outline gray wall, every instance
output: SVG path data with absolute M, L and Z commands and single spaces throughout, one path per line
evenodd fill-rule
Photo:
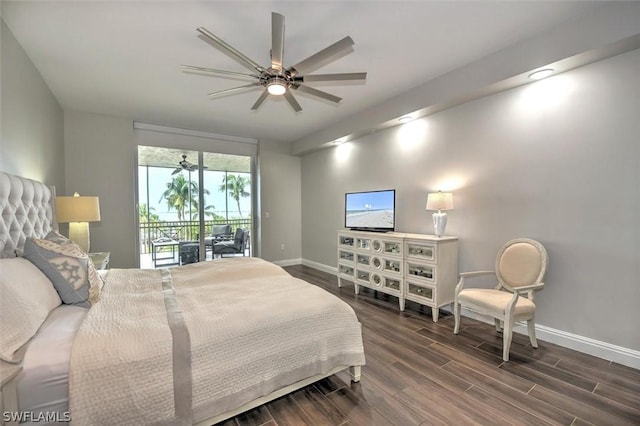
M 640 296 L 640 143 L 640 51 L 633 51 L 544 80 L 474 101 L 395 128 L 385 130 L 338 147 L 309 154 L 302 158 L 302 258 L 330 266 L 336 266 L 335 230 L 343 227 L 344 193 L 348 191 L 395 188 L 397 192 L 397 231 L 432 233 L 431 212 L 424 211 L 427 191 L 453 190 L 456 209 L 450 213 L 447 234 L 459 236 L 460 271 L 492 268 L 496 250 L 510 238 L 525 236 L 540 240 L 551 255 L 546 289 L 539 293 L 537 324 L 640 351 L 640 312 L 636 306 Z
M 91 243 L 91 251 L 111 251 L 111 266 L 120 268 L 135 267 L 137 263 L 135 242 L 134 171 L 134 153 L 132 120 L 82 112 L 66 111 L 64 120 L 65 136 L 65 171 L 68 195 L 78 192 L 82 195 L 98 196 L 100 200 L 101 222 L 90 223 Z
M 1 77 L 0 170 L 13 174 L 38 180 L 57 187 L 58 193 L 65 190 L 64 138 L 63 110 L 30 60 L 1 18 L 0 20 L 0 47 L 1 57 L 0 61 Z
M 261 203 L 259 216 L 261 221 L 261 257 L 269 261 L 296 260 L 301 259 L 301 158 L 289 155 L 285 145 L 261 140 L 259 149 L 260 183 L 260 195 Z

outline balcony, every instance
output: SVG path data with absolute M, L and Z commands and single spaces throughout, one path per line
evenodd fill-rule
M 152 268 L 164 266 L 174 266 L 180 263 L 179 255 L 177 248 L 180 242 L 196 242 L 199 238 L 199 221 L 153 221 L 151 222 L 140 222 L 139 226 L 140 232 L 140 268 Z M 237 228 L 241 228 L 250 231 L 251 227 L 251 219 L 231 219 L 227 220 L 205 220 L 205 236 L 211 235 L 213 225 L 220 225 L 229 224 L 233 234 Z M 160 247 L 156 246 L 154 254 L 152 242 L 165 241 L 175 243 Z M 251 242 L 249 238 L 245 253 L 246 256 L 251 256 Z M 154 262 L 152 256 L 152 252 L 154 256 L 160 256 L 163 262 Z M 207 251 L 206 258 L 210 261 L 213 257 L 210 251 Z

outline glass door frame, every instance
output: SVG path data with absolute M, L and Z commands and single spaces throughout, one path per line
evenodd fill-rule
M 204 157 L 205 153 L 209 153 L 226 154 L 226 153 L 211 151 L 206 151 L 200 148 L 172 147 L 161 145 L 152 145 L 160 149 L 181 150 L 197 152 L 198 158 L 198 167 L 197 171 L 198 181 L 198 215 L 199 245 L 199 261 L 206 261 L 205 230 L 205 214 L 204 216 L 205 202 L 199 202 L 204 200 L 204 167 L 200 166 L 204 164 Z M 257 154 L 232 154 L 230 153 L 226 155 L 243 156 L 249 158 L 250 170 L 250 187 L 251 195 L 250 202 L 251 208 L 249 256 L 255 256 L 259 255 L 259 247 L 257 236 L 258 225 L 257 221 L 258 201 Z M 145 144 L 136 144 L 134 149 L 135 169 L 134 177 L 135 185 L 134 197 L 135 213 L 134 217 L 136 232 L 135 238 L 136 242 L 137 268 L 141 266 L 140 226 L 139 207 L 140 203 L 139 184 L 139 146 L 152 146 Z M 228 193 L 225 193 L 225 202 L 228 203 Z M 149 185 L 147 176 L 147 192 Z

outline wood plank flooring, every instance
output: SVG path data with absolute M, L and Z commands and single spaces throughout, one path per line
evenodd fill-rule
M 511 350 L 511 361 L 504 363 L 501 358 L 502 342 L 494 327 L 463 317 L 460 335 L 453 335 L 453 317 L 441 311 L 439 323 L 432 323 L 430 309 L 408 302 L 406 312 L 399 312 L 396 298 L 362 288 L 359 296 L 354 295 L 353 286 L 338 288 L 335 276 L 304 266 L 298 265 L 284 268 L 291 274 L 327 290 L 352 306 L 362 324 L 367 365 L 363 367 L 361 383 L 352 384 L 346 372 L 342 372 L 222 423 L 226 426 L 237 425 L 398 425 L 640 425 L 640 371 L 539 340 L 539 349 L 532 349 L 527 336 L 514 334 Z

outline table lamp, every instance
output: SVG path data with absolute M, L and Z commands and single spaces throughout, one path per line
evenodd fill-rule
M 442 192 L 440 191 L 436 193 L 429 193 L 427 199 L 426 210 L 437 210 L 437 212 L 433 213 L 434 234 L 439 237 L 443 237 L 447 222 L 447 214 L 442 210 L 453 210 L 454 206 L 452 193 Z
M 90 196 L 80 196 L 77 192 L 72 196 L 64 196 L 56 197 L 56 214 L 58 223 L 69 223 L 69 238 L 81 247 L 81 249 L 88 253 L 90 247 L 89 222 L 96 222 L 101 220 L 99 205 L 99 198 Z

